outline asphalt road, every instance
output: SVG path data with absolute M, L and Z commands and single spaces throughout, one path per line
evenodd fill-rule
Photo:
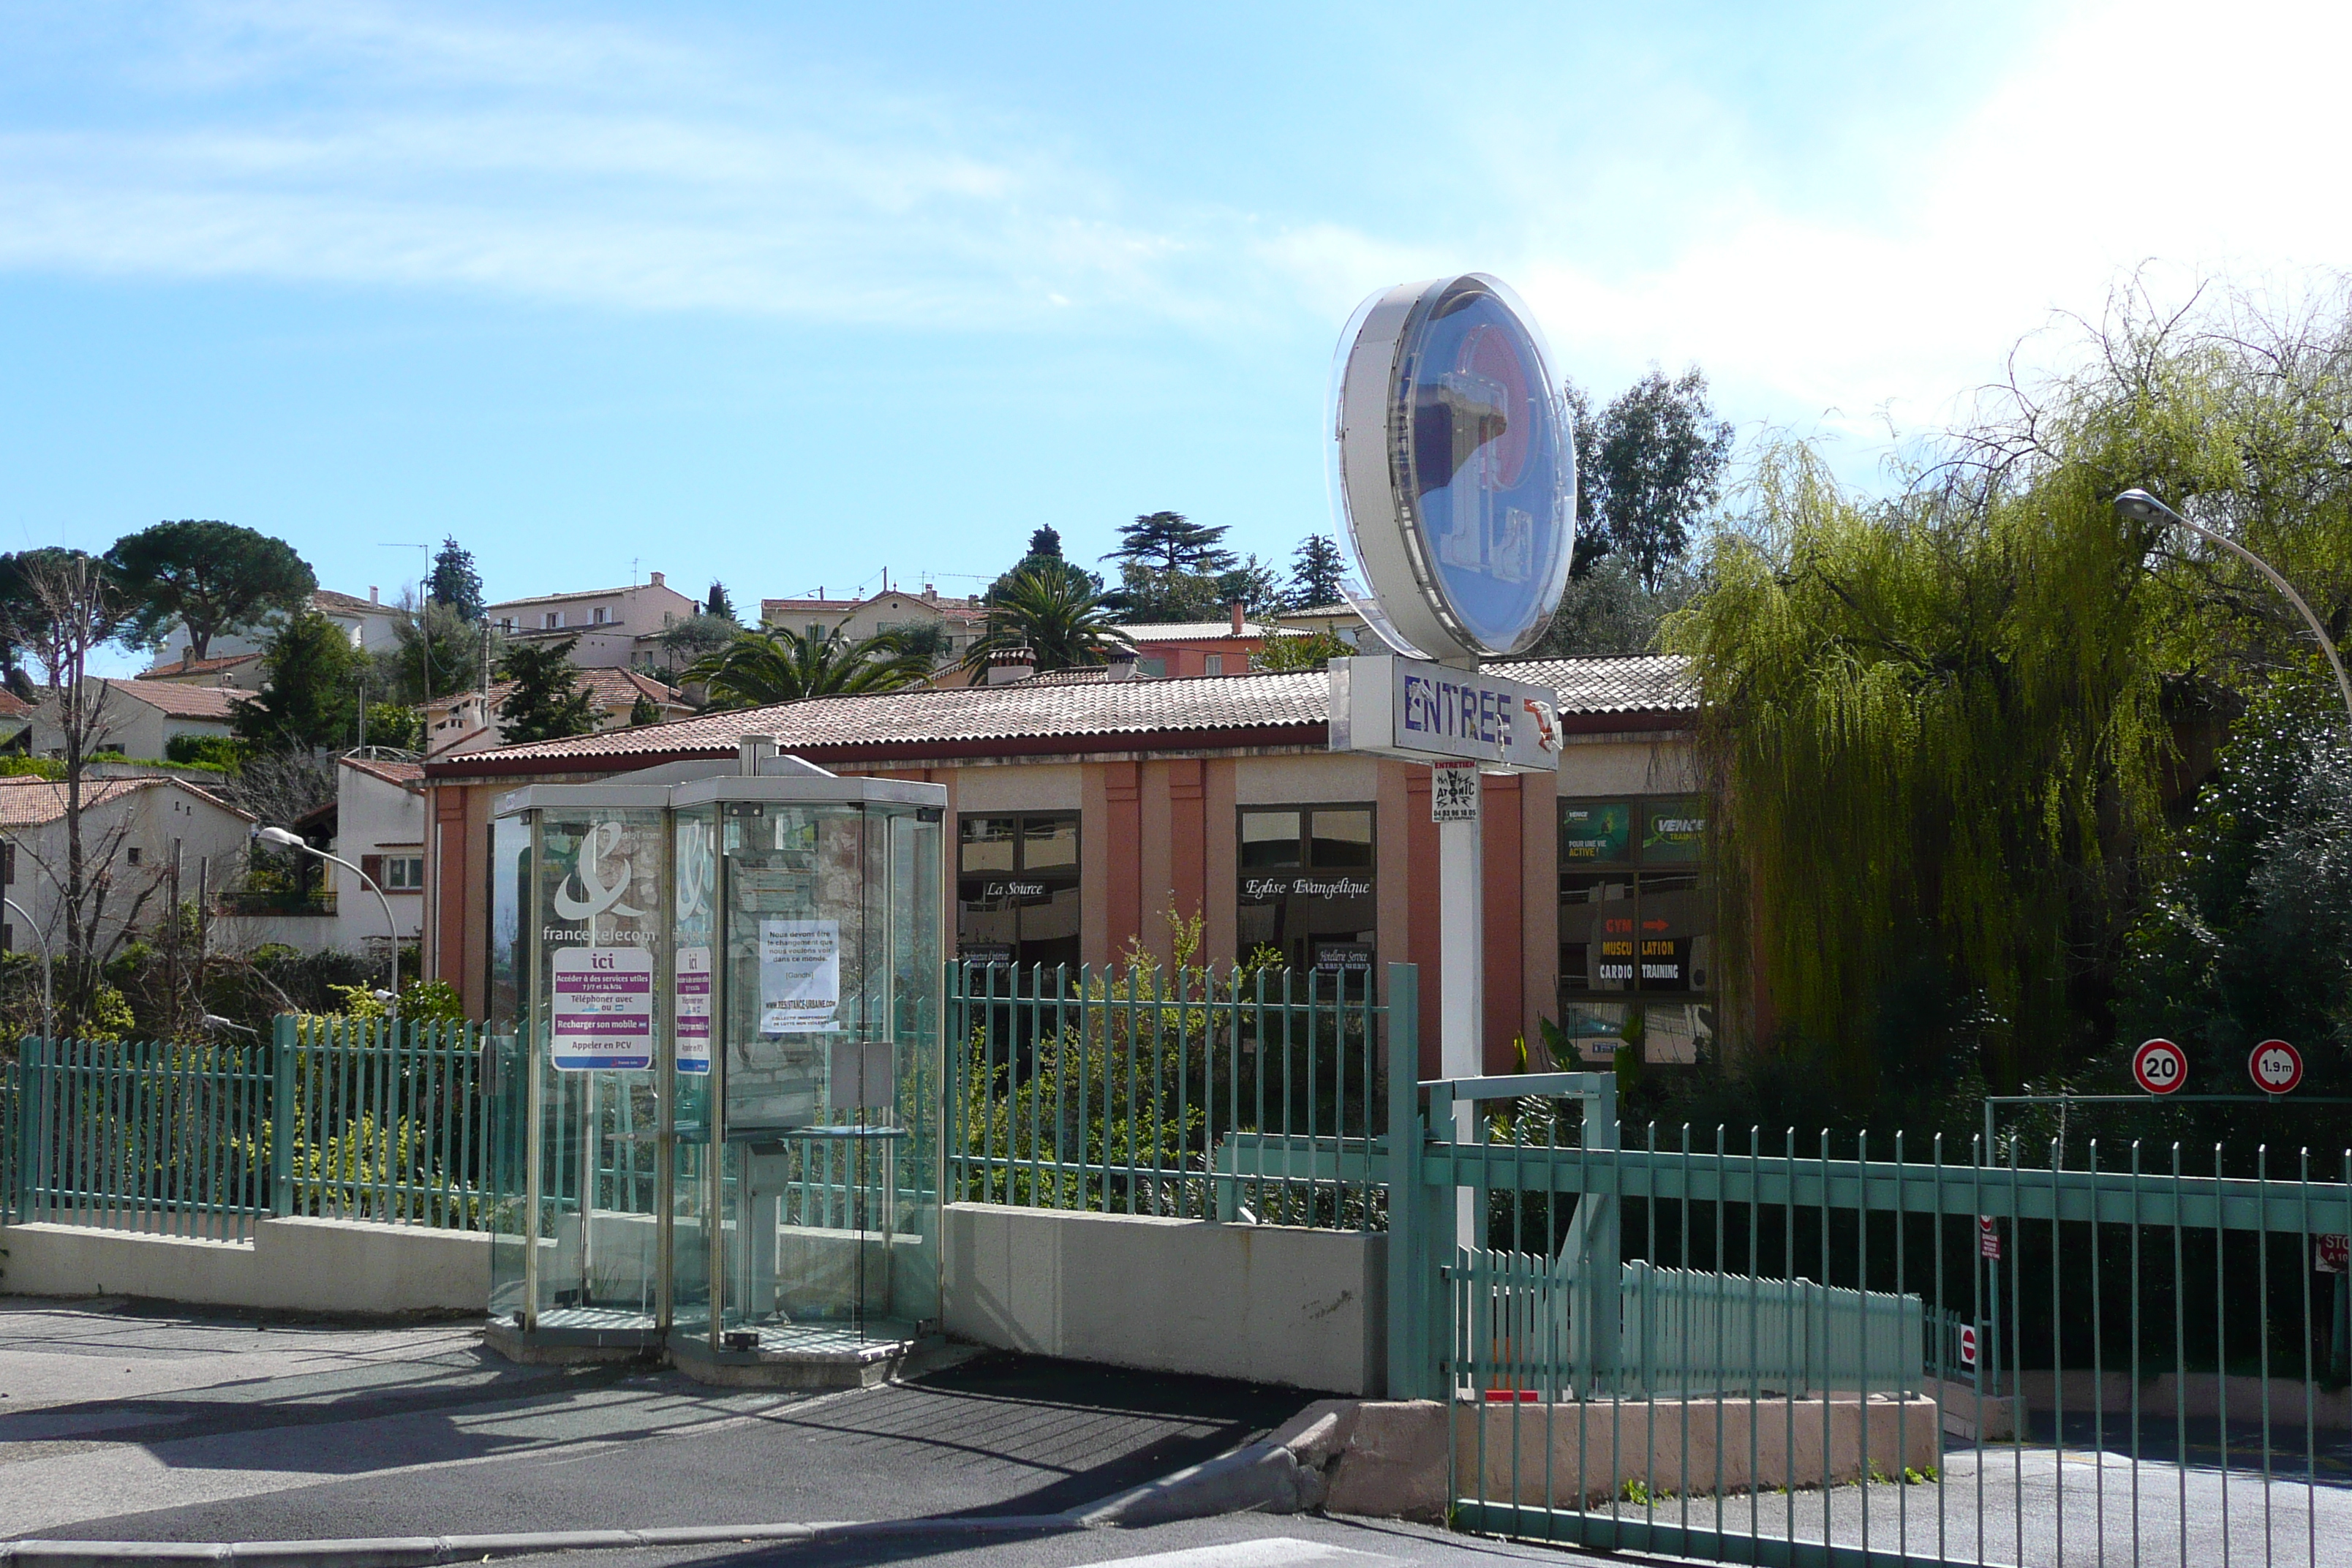
M 729 1546 L 548 1557 L 567 1568 L 772 1563 L 781 1568 L 874 1563 L 1210 1568 L 1585 1561 L 1553 1548 L 1471 1539 L 1385 1521 L 1242 1516 L 1135 1531 L 982 1536 L 961 1521 L 1060 1512 L 1229 1449 L 1283 1421 L 1313 1396 L 1296 1391 L 1002 1356 L 978 1356 L 887 1388 L 816 1396 L 710 1390 L 662 1370 L 515 1367 L 483 1351 L 473 1325 L 374 1326 L 196 1314 L 124 1302 L 64 1304 L 0 1300 L 0 1536 L 167 1541 L 272 1540 L 794 1521 L 939 1520 L 918 1533 L 814 1546 Z M 2352 1434 L 2318 1434 L 2306 1479 L 2301 1432 L 2274 1427 L 2267 1481 L 2251 1425 L 2191 1424 L 2185 1446 L 2171 1422 L 2148 1424 L 2136 1468 L 2114 1421 L 2101 1453 L 2087 1423 L 2070 1419 L 2063 1447 L 2045 1428 L 2025 1446 L 1950 1449 L 1936 1481 L 1723 1499 L 1721 1523 L 1733 1531 L 1831 1541 L 1997 1563 L 2262 1562 L 2277 1566 L 2352 1563 Z M 1620 1504 L 1627 1516 L 1714 1525 L 1713 1498 Z
M 484 1351 L 467 1325 L 390 1329 L 142 1312 L 132 1303 L 61 1306 L 0 1301 L 0 1536 L 141 1540 L 259 1540 L 1058 1512 L 1216 1455 L 1278 1424 L 1313 1397 L 1297 1391 L 1003 1356 L 981 1356 L 894 1386 L 823 1395 L 712 1390 L 660 1369 L 513 1367 Z

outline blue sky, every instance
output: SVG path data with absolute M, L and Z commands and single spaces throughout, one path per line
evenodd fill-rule
M 691 592 L 721 576 L 739 599 L 930 577 L 953 592 L 999 571 L 1041 522 L 1092 558 L 1136 512 L 1178 509 L 1272 557 L 1327 526 L 1320 405 L 1334 338 L 1370 288 L 1475 267 L 1512 281 L 1542 318 L 1562 370 L 1604 397 L 1653 363 L 1704 366 L 1729 418 L 1828 439 L 1848 476 L 1867 483 L 1890 431 L 1933 430 L 2023 342 L 2027 366 L 2057 362 L 2136 268 L 2162 296 L 2218 272 L 2291 296 L 2312 289 L 2352 243 L 2335 121 L 2347 22 L 2320 9 L 2018 5 L 1745 6 L 129 5 L 80 0 L 0 14 L 0 542 L 93 547 L 160 518 L 223 517 L 289 538 L 332 587 L 397 594 L 445 533 L 474 549 L 492 595 L 606 585 L 656 568 Z

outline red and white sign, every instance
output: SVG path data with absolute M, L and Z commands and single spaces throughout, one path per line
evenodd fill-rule
M 2304 1075 L 2304 1065 L 2299 1053 L 2289 1042 L 2271 1038 L 2257 1045 L 2248 1058 L 2248 1071 L 2256 1086 L 2268 1093 L 2281 1095 L 2291 1092 L 2300 1085 Z
M 2341 1233 L 2319 1235 L 2315 1240 L 2315 1265 L 2317 1271 L 2339 1274 L 2352 1272 L 2352 1237 Z
M 1991 1216 L 1979 1216 L 1979 1250 L 1981 1258 L 1997 1260 L 2002 1256 L 2000 1239 L 1995 1218 Z
M 2164 1038 L 2152 1038 L 2137 1047 L 2132 1060 L 2133 1076 L 2140 1088 L 2150 1094 L 2168 1094 L 2178 1090 L 2188 1079 L 2188 1066 L 2185 1052 L 2175 1043 Z
M 1978 1364 L 1979 1349 L 1978 1331 L 1974 1324 L 1964 1324 L 1958 1330 L 1958 1351 L 1961 1365 L 1973 1367 Z

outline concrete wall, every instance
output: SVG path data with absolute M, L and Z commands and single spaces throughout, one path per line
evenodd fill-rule
M 7 1226 L 0 1237 L 9 1253 L 0 1280 L 12 1294 L 49 1296 L 132 1295 L 196 1304 L 337 1312 L 487 1311 L 490 1238 L 488 1235 L 411 1226 L 309 1218 L 262 1220 L 250 1242 L 226 1242 L 41 1222 Z
M 1385 1235 L 953 1204 L 944 1210 L 945 1326 L 950 1334 L 1000 1348 L 1143 1369 L 1222 1376 L 1350 1394 L 1379 1393 L 1385 1378 Z

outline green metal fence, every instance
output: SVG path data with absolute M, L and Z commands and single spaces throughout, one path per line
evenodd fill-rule
M 512 1182 L 510 1142 L 494 1125 L 479 1034 L 474 1025 L 281 1016 L 270 1040 L 196 1043 L 26 1039 L 0 1080 L 0 1203 L 13 1218 L 228 1239 L 247 1237 L 259 1218 L 303 1215 L 485 1229 L 488 1205 Z
M 1890 1565 L 2253 1560 L 2309 1565 L 2352 1560 L 2342 1436 L 2322 1426 L 2346 1399 L 2342 1287 L 2313 1268 L 2318 1238 L 2352 1232 L 2352 1152 L 2006 1143 L 1651 1128 L 1625 1149 L 1612 1113 L 1540 1144 L 1461 1134 L 1454 1107 L 1552 1095 L 1607 1107 L 1591 1074 L 1428 1082 L 1391 1107 L 1391 1396 L 1443 1400 L 1454 1414 L 1454 1518 L 1467 1529 L 1603 1548 L 1753 1563 Z M 1515 1250 L 1462 1245 L 1465 1207 L 1502 1214 Z
M 1384 1063 L 1399 1039 L 1418 1050 L 1412 1017 L 1392 1014 L 1373 996 L 1367 977 L 1274 971 L 1100 971 L 961 964 L 950 971 L 947 1183 L 950 1200 L 1185 1217 L 1221 1217 L 1348 1229 L 1381 1228 L 1387 1219 L 1374 1132 L 1387 1117 Z

